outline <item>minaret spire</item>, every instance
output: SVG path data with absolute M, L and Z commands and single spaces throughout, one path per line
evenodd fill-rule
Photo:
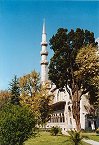
M 46 34 L 46 30 L 45 19 L 43 21 L 43 29 L 42 34 Z
M 47 45 L 48 45 L 46 39 L 47 35 L 46 32 L 45 19 L 43 23 L 42 37 L 41 48 L 42 46 L 42 51 L 40 52 L 41 56 L 41 82 L 42 84 L 46 82 L 48 79 L 48 67 L 47 54 L 48 56 Z

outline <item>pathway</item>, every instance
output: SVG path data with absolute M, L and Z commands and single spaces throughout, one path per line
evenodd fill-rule
M 83 139 L 84 142 L 85 140 L 85 142 L 90 144 L 93 145 L 99 145 L 99 142 L 91 140 Z

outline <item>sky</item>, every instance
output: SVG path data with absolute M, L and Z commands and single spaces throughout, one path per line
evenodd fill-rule
M 0 0 L 0 90 L 4 89 L 8 89 L 10 83 L 14 76 L 15 75 L 17 75 L 17 77 L 20 77 L 31 72 L 35 69 L 39 74 L 40 72 L 40 62 L 41 58 L 40 53 L 41 49 L 40 42 L 41 44 L 41 39 L 43 20 L 45 17 L 46 23 L 47 41 L 49 44 L 49 40 L 57 31 L 57 29 L 61 27 L 66 28 L 70 31 L 70 29 L 72 29 L 76 30 L 76 28 L 87 29 L 95 33 L 95 38 L 99 38 L 99 2 L 97 1 L 56 1 L 58 0 L 52 1 L 45 1 L 40 0 L 36 1 L 30 0 Z M 49 62 L 51 60 L 50 59 L 53 55 L 53 53 L 49 46 L 47 47 L 49 53 L 48 58 Z

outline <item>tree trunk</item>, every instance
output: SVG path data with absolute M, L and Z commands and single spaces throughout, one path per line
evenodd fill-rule
M 73 68 L 72 70 L 72 66 L 71 64 L 71 68 L 72 80 L 72 107 L 73 119 L 74 117 L 76 124 L 76 128 L 78 132 L 81 128 L 80 123 L 80 96 L 78 86 L 78 85 L 79 84 L 75 83 L 74 79 L 75 81 L 74 77 Z
M 76 124 L 76 128 L 78 132 L 81 128 L 80 121 L 80 95 L 78 91 L 78 87 L 76 84 L 76 89 L 73 95 L 72 96 L 72 107 L 73 119 L 74 117 Z

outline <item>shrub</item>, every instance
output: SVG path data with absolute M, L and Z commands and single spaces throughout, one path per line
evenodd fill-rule
M 70 136 L 70 141 L 75 145 L 79 145 L 84 137 L 82 135 L 81 137 L 80 131 L 72 130 L 70 131 L 68 131 L 68 132 Z
M 0 111 L 0 145 L 22 145 L 25 140 L 31 136 L 29 135 L 31 135 L 35 132 L 35 128 L 36 122 L 32 113 L 27 107 L 23 106 L 23 107 L 18 105 L 14 105 L 9 103 L 5 105 Z
M 61 133 L 61 128 L 57 127 L 58 126 L 55 127 L 53 126 L 50 131 L 51 135 L 55 135 L 55 136 L 60 133 Z
M 99 134 L 99 128 L 97 128 L 96 133 Z

